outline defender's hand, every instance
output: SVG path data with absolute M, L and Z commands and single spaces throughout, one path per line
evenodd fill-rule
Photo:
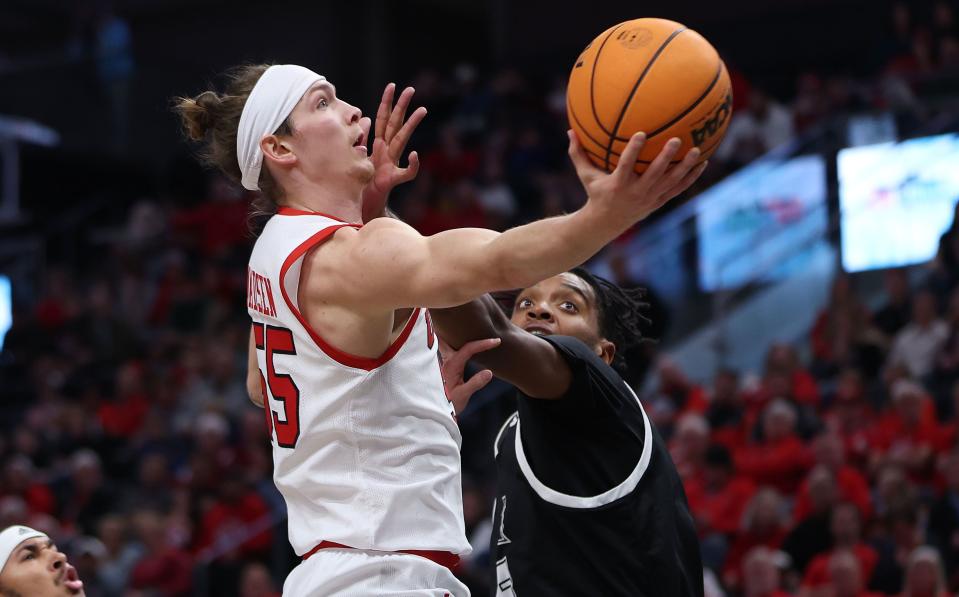
M 444 387 L 457 415 L 463 412 L 473 394 L 487 385 L 493 377 L 491 370 L 485 369 L 475 374 L 467 381 L 463 380 L 464 368 L 469 359 L 477 354 L 498 347 L 502 341 L 498 338 L 491 338 L 470 342 L 462 346 L 459 350 L 455 350 L 440 338 L 441 370 Z

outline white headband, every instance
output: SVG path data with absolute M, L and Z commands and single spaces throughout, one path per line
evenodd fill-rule
M 288 117 L 305 92 L 318 81 L 325 81 L 324 77 L 304 67 L 296 65 L 275 65 L 268 68 L 258 80 L 246 101 L 240 119 L 237 136 L 237 152 L 239 168 L 242 174 L 242 186 L 249 190 L 259 190 L 258 183 L 263 157 L 259 142 L 266 136 L 272 134 Z
M 40 532 L 32 528 L 20 525 L 15 525 L 6 528 L 0 534 L 0 571 L 1 573 L 8 559 L 15 549 L 22 543 L 27 540 L 39 537 L 44 538 L 49 537 L 44 533 Z

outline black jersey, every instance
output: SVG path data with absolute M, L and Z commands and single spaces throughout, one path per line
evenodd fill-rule
M 506 423 L 495 440 L 498 488 L 491 545 L 494 595 L 523 597 L 558 596 L 703 597 L 703 575 L 698 540 L 679 476 L 663 442 L 645 414 L 636 395 L 615 372 L 578 339 L 553 335 L 547 338 L 568 361 L 573 378 L 567 394 L 558 400 L 540 400 L 520 395 L 517 412 Z

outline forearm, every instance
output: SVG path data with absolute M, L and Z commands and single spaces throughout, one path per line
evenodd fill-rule
M 486 292 L 526 287 L 582 264 L 625 230 L 627 225 L 608 217 L 603 217 L 596 208 L 584 207 L 576 212 L 535 222 L 500 233 L 477 229 L 462 229 L 443 232 L 428 238 L 431 267 L 448 282 L 448 287 L 459 290 L 452 305 L 463 303 Z
M 488 290 L 501 290 L 527 287 L 586 262 L 605 246 L 629 228 L 630 222 L 613 219 L 600 213 L 600 209 L 588 204 L 574 213 L 538 221 L 506 231 L 491 241 L 486 254 L 489 263 L 499 267 L 503 278 L 502 284 Z
M 324 253 L 330 256 L 322 261 L 333 270 L 318 272 L 317 277 L 344 291 L 343 299 L 353 305 L 370 307 L 376 310 L 410 307 L 446 308 L 463 304 L 488 292 L 528 286 L 581 264 L 627 228 L 623 219 L 611 217 L 600 209 L 587 206 L 574 213 L 536 222 L 501 233 L 479 228 L 452 229 L 424 238 L 407 225 L 389 218 L 377 218 L 359 230 L 339 231 Z
M 500 338 L 510 330 L 511 322 L 490 294 L 485 294 L 465 304 L 454 307 L 430 309 L 431 318 L 437 333 L 448 345 L 457 350 L 467 343 L 476 340 L 495 337 Z M 488 357 L 495 353 L 503 352 L 498 348 L 483 352 L 475 358 Z
M 557 398 L 565 394 L 569 386 L 571 374 L 565 360 L 551 344 L 524 331 L 513 324 L 493 298 L 489 295 L 485 295 L 458 307 L 429 310 L 438 335 L 453 348 L 458 349 L 466 343 L 487 338 L 497 338 L 502 341 L 498 347 L 479 353 L 472 358 L 479 364 L 492 371 L 493 375 L 516 386 L 527 396 L 539 398 Z

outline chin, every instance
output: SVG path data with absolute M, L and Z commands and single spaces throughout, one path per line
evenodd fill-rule
M 367 160 L 355 169 L 354 174 L 355 176 L 364 186 L 373 180 L 375 169 L 371 161 Z

